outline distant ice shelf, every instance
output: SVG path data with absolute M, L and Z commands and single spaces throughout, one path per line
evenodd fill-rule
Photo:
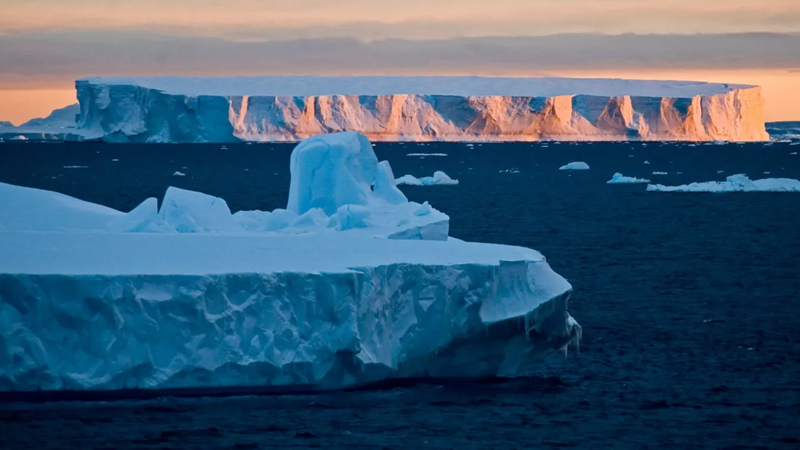
M 761 90 L 756 86 L 699 82 L 605 79 L 457 77 L 353 77 L 89 78 L 75 81 L 80 108 L 74 130 L 63 131 L 70 136 L 116 142 L 190 142 L 297 141 L 317 134 L 357 130 L 375 141 L 545 141 L 549 140 L 596 141 L 646 140 L 715 141 L 762 141 L 770 139 L 765 128 Z M 53 127 L 47 122 L 38 126 L 52 135 Z
M 160 201 L 151 197 L 127 213 L 48 191 L 0 183 L 0 395 L 48 391 L 100 391 L 134 389 L 275 389 L 282 391 L 341 388 L 401 377 L 512 377 L 533 371 L 542 355 L 566 349 L 580 339 L 581 328 L 566 310 L 572 286 L 554 271 L 538 251 L 520 247 L 465 242 L 448 236 L 449 217 L 426 203 L 411 203 L 397 187 L 389 163 L 378 160 L 366 136 L 351 132 L 316 136 L 295 147 L 290 160 L 291 181 L 286 209 L 231 212 L 225 199 L 170 186 Z

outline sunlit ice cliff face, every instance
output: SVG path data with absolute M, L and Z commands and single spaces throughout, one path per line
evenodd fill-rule
M 760 87 L 699 82 L 604 79 L 455 77 L 255 77 L 197 78 L 162 77 L 158 78 L 88 78 L 75 82 L 81 111 L 77 118 L 79 132 L 88 138 L 120 142 L 181 142 L 298 141 L 316 134 L 357 130 L 375 141 L 459 141 L 618 140 L 751 141 L 767 140 Z

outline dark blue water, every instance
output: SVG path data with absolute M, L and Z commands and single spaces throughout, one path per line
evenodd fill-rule
M 800 193 L 683 194 L 645 192 L 643 185 L 605 185 L 614 172 L 675 184 L 714 180 L 739 172 L 755 177 L 800 177 L 800 147 L 787 144 L 699 146 L 644 144 L 487 144 L 469 149 L 464 144 L 377 144 L 376 153 L 390 162 L 396 174 L 430 175 L 440 169 L 462 182 L 454 187 L 403 187 L 413 201 L 427 200 L 451 216 L 451 234 L 462 239 L 527 246 L 543 251 L 556 271 L 568 278 L 576 289 L 569 308 L 585 332 L 579 355 L 552 355 L 531 378 L 506 382 L 445 382 L 308 396 L 274 396 L 105 402 L 0 405 L 0 448 L 298 448 L 321 447 L 374 448 L 743 448 L 800 448 Z M 161 197 L 169 184 L 225 197 L 233 210 L 284 207 L 288 189 L 289 145 L 207 145 L 5 144 L 0 146 L 0 181 L 55 190 L 126 211 L 148 196 Z M 587 161 L 591 171 L 563 173 L 556 168 L 571 161 Z M 448 153 L 446 157 L 407 157 L 409 152 Z M 654 171 L 670 172 L 667 176 L 649 176 Z

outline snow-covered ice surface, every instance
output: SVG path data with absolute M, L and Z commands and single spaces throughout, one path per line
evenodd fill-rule
M 453 377 L 514 376 L 546 352 L 564 348 L 580 339 L 580 327 L 566 312 L 571 285 L 552 270 L 540 253 L 526 248 L 464 242 L 447 236 L 449 219 L 426 203 L 410 203 L 396 187 L 389 163 L 377 161 L 368 140 L 355 132 L 314 138 L 296 147 L 291 159 L 292 182 L 287 210 L 231 212 L 223 199 L 197 192 L 169 187 L 159 209 L 157 199 L 149 198 L 128 214 L 52 192 L 0 183 L 0 362 L 0 391 L 220 388 L 334 389 L 398 377 Z
M 760 87 L 683 81 L 553 78 L 432 77 L 283 77 L 157 78 L 88 78 L 75 81 L 80 110 L 76 123 L 69 128 L 48 123 L 39 125 L 40 137 L 57 135 L 63 138 L 98 139 L 115 142 L 185 142 L 298 141 L 317 134 L 351 130 L 361 132 L 376 141 L 457 141 L 624 140 L 761 141 L 770 139 L 765 128 Z
M 433 176 L 418 178 L 408 174 L 396 179 L 396 184 L 399 185 L 425 186 L 442 185 L 457 185 L 459 180 L 454 180 L 445 173 L 441 171 L 435 171 Z
M 666 186 L 658 184 L 654 185 L 648 185 L 647 190 L 659 192 L 715 192 L 719 193 L 730 192 L 800 192 L 800 180 L 781 178 L 771 178 L 752 180 L 742 173 L 736 175 L 728 176 L 725 181 L 696 182 L 687 185 L 673 186 Z
M 615 173 L 609 181 L 607 181 L 607 184 L 622 184 L 645 183 L 649 183 L 651 180 L 640 178 L 624 176 L 624 175 L 620 173 Z
M 560 167 L 559 170 L 589 170 L 590 168 L 588 164 L 584 162 L 572 162 Z

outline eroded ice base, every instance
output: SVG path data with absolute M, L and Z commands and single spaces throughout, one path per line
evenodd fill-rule
M 0 391 L 146 389 L 276 386 L 334 389 L 396 377 L 436 377 L 514 376 L 542 352 L 564 348 L 578 337 L 581 329 L 566 311 L 571 285 L 553 271 L 538 251 L 517 247 L 449 241 L 413 241 L 353 238 L 242 236 L 211 234 L 72 233 L 0 231 L 0 359 Z

